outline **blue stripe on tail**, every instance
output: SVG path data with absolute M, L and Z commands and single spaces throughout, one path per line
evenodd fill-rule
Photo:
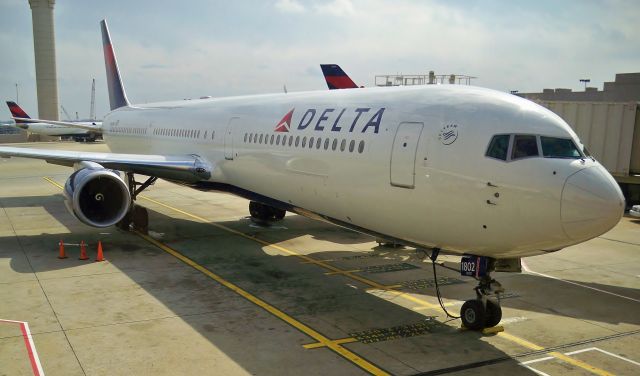
M 127 98 L 119 71 L 115 54 L 111 41 L 106 20 L 102 20 L 101 25 L 102 37 L 108 88 L 110 104 L 111 111 L 121 107 L 129 106 L 129 102 Z

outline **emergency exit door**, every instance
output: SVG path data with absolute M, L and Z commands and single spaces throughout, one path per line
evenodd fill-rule
M 408 122 L 399 124 L 397 129 L 392 148 L 390 167 L 390 185 L 407 188 L 414 188 L 415 182 L 415 166 L 417 150 L 424 125 L 421 123 Z

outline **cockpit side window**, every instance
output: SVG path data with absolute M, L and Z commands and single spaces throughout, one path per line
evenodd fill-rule
M 537 137 L 534 135 L 515 135 L 511 158 L 513 160 L 522 158 L 539 156 L 537 141 Z
M 541 136 L 541 144 L 544 158 L 565 158 L 576 159 L 583 158 L 582 154 L 571 139 L 567 139 Z
M 510 135 L 497 135 L 493 137 L 488 148 L 486 155 L 488 157 L 494 158 L 506 161 L 508 153 L 509 143 L 510 139 Z

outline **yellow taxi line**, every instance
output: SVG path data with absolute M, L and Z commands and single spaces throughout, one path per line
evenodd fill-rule
M 43 179 L 47 181 L 51 184 L 61 189 L 65 188 L 64 187 L 52 179 L 48 177 L 43 177 Z
M 343 340 L 331 340 L 313 329 L 266 302 L 244 290 L 236 285 L 226 280 L 174 249 L 142 233 L 136 232 L 136 234 L 150 243 L 204 274 L 247 300 L 263 309 L 302 332 L 314 339 L 321 345 L 316 347 L 327 347 L 361 368 L 374 375 L 388 375 L 388 373 L 342 346 Z
M 338 354 L 361 368 L 374 375 L 389 375 L 388 373 L 361 357 L 340 345 L 351 341 L 344 339 L 333 341 L 306 325 L 232 283 L 226 280 L 174 249 L 142 233 L 134 232 L 139 236 L 150 243 L 204 274 L 242 297 L 292 326 L 317 341 L 320 345 L 310 347 L 327 347 Z M 44 179 L 57 187 L 62 189 L 63 187 L 52 179 L 45 177 Z
M 549 355 L 573 365 L 588 371 L 595 374 L 602 376 L 613 376 L 613 374 L 601 369 L 576 359 L 563 354 L 559 352 L 554 351 L 547 354 Z M 545 348 L 538 345 L 511 334 L 507 333 L 503 331 L 497 334 L 498 336 L 515 343 L 535 351 L 540 351 Z
M 210 221 L 202 217 L 187 212 L 147 197 L 139 196 L 144 199 L 156 204 L 227 231 L 257 242 L 265 246 L 273 248 L 294 256 L 299 257 L 310 263 L 318 265 L 327 269 L 332 270 L 333 274 L 341 274 L 353 279 L 357 280 L 376 289 L 382 290 L 393 295 L 430 308 L 440 308 L 439 305 L 429 303 L 424 300 L 411 295 L 388 286 L 383 285 L 339 268 L 308 256 L 300 254 L 296 252 L 283 247 L 243 233 L 225 226 Z M 576 366 L 601 376 L 608 376 L 612 374 L 605 371 L 578 360 L 557 352 L 549 352 L 550 355 Z M 535 350 L 543 350 L 544 348 L 516 336 L 502 332 L 497 335 L 528 348 Z M 446 303 L 445 306 L 454 305 L 454 303 Z
M 327 269 L 336 274 L 341 274 L 371 287 L 375 289 L 387 291 L 397 297 L 401 297 L 405 299 L 429 308 L 438 309 L 439 305 L 430 303 L 424 300 L 394 289 L 363 277 L 349 272 L 306 255 L 301 254 L 276 244 L 271 243 L 220 224 L 211 221 L 199 216 L 171 206 L 153 199 L 147 197 L 139 196 L 140 198 L 205 223 L 245 238 L 259 243 L 265 246 L 278 250 L 282 252 L 299 258 Z
M 358 342 L 357 338 L 349 337 L 347 338 L 339 339 L 331 341 L 332 342 L 339 345 L 347 343 Z M 302 345 L 306 349 L 312 349 L 321 348 L 326 346 L 326 344 L 319 342 L 315 343 L 313 343 Z
M 182 210 L 144 196 L 138 197 L 197 220 L 250 240 L 255 241 L 265 246 L 270 247 L 333 271 L 337 274 L 343 274 L 353 279 L 357 280 L 374 288 L 386 291 L 394 295 L 411 301 L 430 308 L 438 308 L 438 305 L 432 304 L 408 294 L 359 276 L 350 273 L 334 266 L 308 256 L 300 254 L 283 247 L 246 234 L 223 225 L 217 224 L 197 215 Z M 601 376 L 612 376 L 613 374 L 558 352 L 550 352 L 548 354 L 566 362 Z M 498 336 L 527 348 L 534 350 L 543 350 L 545 348 L 516 336 L 501 331 Z M 327 347 L 337 352 L 348 360 L 352 360 L 335 350 L 340 348 L 350 353 L 347 349 L 323 336 L 324 340 L 318 340 L 322 345 L 317 346 Z M 45 180 L 62 189 L 62 186 L 48 177 L 44 177 Z M 351 352 L 355 357 L 369 364 L 369 363 Z M 200 267 L 207 271 L 209 270 L 201 266 Z M 374 374 L 379 374 L 370 371 L 368 371 Z M 379 370 L 376 366 L 370 365 L 374 367 Z
M 361 270 L 359 269 L 355 269 L 353 270 L 345 270 L 337 272 L 333 271 L 334 272 L 326 272 L 323 274 L 329 276 L 332 275 L 346 275 L 351 274 L 357 272 L 361 272 Z

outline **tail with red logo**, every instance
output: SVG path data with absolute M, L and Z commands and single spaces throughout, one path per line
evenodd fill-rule
M 335 64 L 320 64 L 321 68 L 327 84 L 330 90 L 339 89 L 344 89 L 359 88 L 353 81 L 342 69 L 339 65 Z
M 13 118 L 19 118 L 15 120 L 16 124 L 21 124 L 26 123 L 26 122 L 22 120 L 18 120 L 21 118 L 26 119 L 30 119 L 30 118 L 24 110 L 16 103 L 12 101 L 8 101 L 6 102 L 8 106 Z
M 103 44 L 105 62 L 107 77 L 107 83 L 109 94 L 110 105 L 111 111 L 121 107 L 129 106 L 129 102 L 127 98 L 120 74 L 114 50 L 112 44 L 106 20 L 102 20 L 101 25 Z

